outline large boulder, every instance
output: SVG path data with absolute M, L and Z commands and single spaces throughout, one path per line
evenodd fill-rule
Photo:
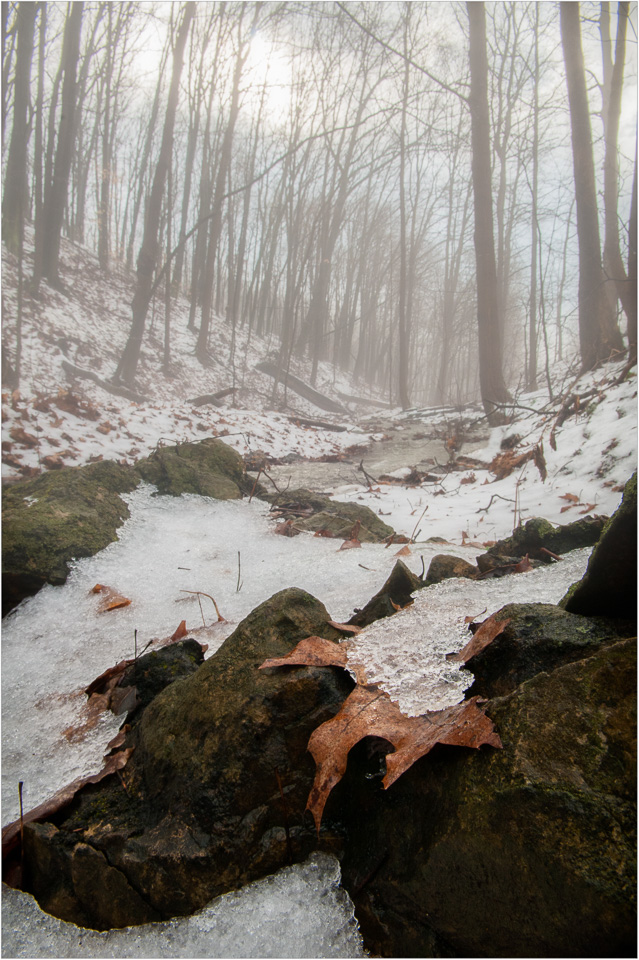
M 586 572 L 582 580 L 572 586 L 560 603 L 569 612 L 593 616 L 621 617 L 636 620 L 637 610 L 637 473 L 625 485 L 622 502 L 606 526 L 590 558 Z
M 439 747 L 418 762 L 387 791 L 381 790 L 381 777 L 366 768 L 366 752 L 360 750 L 342 783 L 335 788 L 326 809 L 342 809 L 349 840 L 342 866 L 344 884 L 352 896 L 368 950 L 381 956 L 552 957 L 636 956 L 636 645 L 632 639 L 601 648 L 591 656 L 537 675 L 503 698 L 491 700 L 485 709 L 500 733 L 504 749 L 476 751 Z
M 159 493 L 178 496 L 184 493 L 196 494 L 222 500 L 240 498 L 244 492 L 249 492 L 253 482 L 247 479 L 242 458 L 234 449 L 217 439 L 207 438 L 199 442 L 191 442 L 159 447 L 148 457 L 136 463 L 135 468 L 140 477 L 156 486 Z
M 264 659 L 286 655 L 300 639 L 313 634 L 336 641 L 340 638 L 322 604 L 301 590 L 291 589 L 275 595 L 251 613 L 208 661 L 190 676 L 171 683 L 153 699 L 129 732 L 125 746 L 135 749 L 123 772 L 81 790 L 67 810 L 52 822 L 27 825 L 24 848 L 27 884 L 45 910 L 64 919 L 101 929 L 191 913 L 217 895 L 307 856 L 317 845 L 314 823 L 304 809 L 314 775 L 314 764 L 306 748 L 311 731 L 335 714 L 354 685 L 349 675 L 336 668 L 286 668 L 258 670 Z
M 115 540 L 118 528 L 130 514 L 120 494 L 133 490 L 139 481 L 131 469 L 112 461 L 103 462 L 45 473 L 33 479 L 17 481 L 3 488 L 2 507 L 2 557 L 3 615 L 19 603 L 21 599 L 37 592 L 45 583 L 60 584 L 65 583 L 72 559 L 91 556 Z

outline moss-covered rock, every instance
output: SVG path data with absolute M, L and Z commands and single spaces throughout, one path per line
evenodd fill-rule
M 335 641 L 340 637 L 322 604 L 301 590 L 291 589 L 275 595 L 253 611 L 215 653 L 193 675 L 173 682 L 153 699 L 127 737 L 127 745 L 136 747 L 120 781 L 115 775 L 79 792 L 67 813 L 57 818 L 55 833 L 48 824 L 29 827 L 30 839 L 25 846 L 30 885 L 45 910 L 54 911 L 64 904 L 67 918 L 98 927 L 111 909 L 96 889 L 94 909 L 76 888 L 72 868 L 79 846 L 88 845 L 105 857 L 104 864 L 119 873 L 134 892 L 128 917 L 124 882 L 118 885 L 117 925 L 139 922 L 140 901 L 162 918 L 193 912 L 214 896 L 279 868 L 290 859 L 303 860 L 317 845 L 314 823 L 304 809 L 314 774 L 314 764 L 306 748 L 311 731 L 335 714 L 354 685 L 348 674 L 335 668 L 282 668 L 258 670 L 264 659 L 286 655 L 301 638 L 315 634 Z M 54 874 L 41 875 L 40 863 L 55 865 Z M 37 857 L 28 854 L 37 839 Z
M 586 572 L 582 580 L 572 586 L 560 603 L 568 611 L 589 616 L 602 616 L 626 618 L 636 620 L 637 608 L 637 473 L 625 485 L 622 502 L 606 526 L 590 558 Z
M 152 454 L 135 465 L 135 470 L 141 478 L 157 487 L 159 493 L 178 496 L 184 493 L 196 494 L 222 500 L 240 498 L 243 492 L 250 492 L 253 483 L 246 477 L 243 460 L 238 453 L 218 439 L 208 438 L 202 441 L 158 447 Z
M 548 672 L 563 664 L 587 657 L 604 644 L 617 642 L 625 634 L 624 624 L 600 619 L 591 619 L 568 613 L 556 605 L 530 603 L 526 604 L 508 604 L 495 614 L 496 621 L 510 621 L 501 633 L 486 647 L 467 662 L 466 668 L 476 677 L 466 697 L 478 695 L 487 698 L 508 695 L 522 682 L 544 671 Z
M 133 470 L 112 461 L 103 462 L 43 474 L 33 479 L 16 482 L 3 488 L 2 519 L 3 547 L 2 552 L 3 588 L 3 615 L 22 599 L 36 592 L 46 583 L 61 584 L 66 581 L 71 559 L 91 556 L 115 540 L 117 529 L 130 514 L 119 494 L 132 491 L 139 481 Z
M 348 539 L 355 524 L 359 521 L 358 539 L 363 542 L 381 542 L 393 534 L 395 530 L 386 524 L 367 506 L 360 504 L 336 501 L 303 488 L 299 488 L 269 498 L 286 519 L 294 519 L 296 528 L 309 531 L 327 530 L 338 538 Z
M 570 524 L 555 526 L 545 519 L 533 518 L 518 526 L 511 537 L 498 541 L 487 553 L 499 556 L 515 557 L 519 559 L 528 554 L 529 558 L 552 562 L 551 558 L 541 550 L 543 548 L 557 554 L 562 554 L 581 547 L 591 546 L 597 542 L 608 518 L 601 516 L 587 516 Z
M 343 880 L 356 904 L 356 912 L 369 950 L 381 956 L 636 957 L 636 649 L 634 641 L 623 641 L 525 682 L 507 697 L 490 701 L 486 709 L 500 733 L 504 749 L 475 751 L 439 747 L 415 765 L 385 792 L 377 779 L 360 777 L 361 770 L 351 769 L 329 799 L 348 813 L 349 842 L 342 865 Z
M 119 687 L 135 687 L 137 694 L 138 712 L 145 707 L 166 687 L 175 681 L 191 675 L 201 666 L 204 660 L 204 652 L 202 646 L 194 639 L 186 639 L 139 656 L 124 672 Z

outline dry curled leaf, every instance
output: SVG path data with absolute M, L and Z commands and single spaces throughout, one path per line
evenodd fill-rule
M 186 625 L 186 621 L 182 620 L 179 625 L 175 632 L 170 636 L 170 642 L 176 642 L 184 638 L 187 634 Z
M 356 685 L 337 715 L 317 728 L 310 737 L 308 748 L 316 762 L 316 774 L 307 805 L 315 821 L 318 834 L 325 805 L 331 790 L 339 781 L 346 770 L 348 754 L 352 747 L 366 736 L 374 736 L 389 741 L 396 751 L 386 756 L 387 771 L 382 784 L 387 788 L 420 758 L 424 756 L 438 743 L 477 748 L 484 744 L 501 747 L 501 742 L 492 722 L 479 707 L 477 697 L 440 711 L 430 712 L 418 717 L 406 717 L 385 692 L 372 685 Z
M 446 659 L 451 662 L 459 662 L 466 663 L 474 656 L 490 644 L 505 628 L 510 622 L 510 618 L 497 622 L 494 614 L 484 621 L 470 640 L 460 652 L 447 654 Z
M 329 624 L 339 631 L 344 632 L 348 634 L 355 634 L 360 633 L 362 628 L 355 625 L 344 624 L 330 620 Z
M 358 540 L 349 539 L 344 541 L 337 552 L 354 548 L 361 548 L 362 545 L 360 541 Z
M 409 547 L 405 544 L 395 555 L 393 555 L 398 557 L 403 556 L 411 555 L 411 551 Z
M 580 503 L 580 498 L 576 495 L 569 493 L 560 496 L 560 498 L 569 501 L 574 504 Z
M 124 607 L 130 605 L 131 600 L 119 594 L 112 588 L 108 586 L 100 584 L 96 584 L 90 592 L 99 594 L 101 598 L 98 607 L 98 612 L 100 613 Z

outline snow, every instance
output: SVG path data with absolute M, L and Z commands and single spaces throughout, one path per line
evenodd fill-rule
M 380 589 L 396 562 L 397 547 L 370 544 L 340 553 L 338 542 L 305 534 L 292 538 L 276 536 L 265 503 L 156 496 L 152 487 L 143 484 L 127 498 L 132 516 L 118 531 L 118 540 L 94 557 L 76 561 L 64 587 L 46 587 L 4 619 L 2 649 L 3 823 L 18 814 L 17 782 L 23 780 L 25 805 L 29 809 L 75 778 L 99 770 L 106 745 L 122 720 L 105 714 L 92 727 L 85 710 L 84 688 L 105 669 L 133 653 L 155 639 L 167 638 L 184 618 L 190 635 L 209 645 L 208 657 L 254 607 L 280 589 L 297 585 L 323 601 L 333 619 L 343 621 Z M 381 420 L 406 437 L 446 429 L 452 412 L 439 409 L 381 412 L 363 407 L 330 417 L 289 391 L 286 413 L 270 379 L 253 369 L 278 347 L 240 325 L 233 364 L 230 327 L 219 317 L 214 324 L 212 365 L 204 369 L 194 357 L 195 334 L 187 330 L 188 305 L 174 303 L 171 376 L 161 366 L 163 316 L 150 317 L 137 386 L 148 402 L 134 404 L 86 380 L 68 382 L 60 364 L 64 358 L 107 379 L 113 372 L 128 333 L 131 279 L 117 270 L 106 284 L 93 256 L 63 240 L 63 273 L 71 291 L 69 298 L 43 284 L 43 300 L 25 302 L 23 362 L 19 393 L 2 395 L 4 477 L 39 472 L 46 457 L 58 454 L 65 464 L 80 464 L 104 457 L 134 462 L 163 442 L 219 436 L 243 454 L 269 459 L 334 456 L 354 444 L 385 443 Z M 515 422 L 486 432 L 485 446 L 470 453 L 480 463 L 463 472 L 439 472 L 439 481 L 406 486 L 413 464 L 400 464 L 388 471 L 397 481 L 371 485 L 353 467 L 335 473 L 334 498 L 366 504 L 399 532 L 413 538 L 405 563 L 419 575 L 437 553 L 452 553 L 472 563 L 490 542 L 508 535 L 518 522 L 537 515 L 561 524 L 588 514 L 612 514 L 620 501 L 622 486 L 636 467 L 637 399 L 636 371 L 618 383 L 622 364 L 610 364 L 579 379 L 557 370 L 557 394 L 594 392 L 553 434 L 559 403 L 549 404 L 545 391 L 518 396 Z M 339 864 L 321 856 L 214 901 L 196 917 L 124 931 L 83 931 L 43 914 L 29 895 L 3 889 L 3 956 L 363 956 L 350 901 L 339 884 Z M 590 550 L 579 550 L 546 568 L 489 581 L 450 580 L 417 594 L 413 605 L 367 628 L 351 644 L 351 655 L 411 715 L 458 702 L 469 679 L 468 672 L 444 659 L 468 640 L 465 616 L 484 618 L 511 601 L 556 602 L 584 571 Z M 542 444 L 548 473 L 545 483 L 532 460 L 499 481 L 487 467 L 513 433 L 522 437 L 514 453 Z M 12 362 L 15 308 L 15 261 L 4 252 L 5 351 Z M 317 388 L 334 397 L 336 390 L 361 396 L 368 390 L 320 364 Z M 128 607 L 100 614 L 93 584 L 104 582 L 132 601 Z M 188 399 L 235 385 L 238 391 L 220 407 L 195 407 Z M 304 427 L 296 419 L 329 419 L 348 428 L 339 433 Z M 59 391 L 71 388 L 85 415 L 61 410 Z M 211 600 L 185 592 L 198 591 L 213 596 L 225 621 L 219 624 Z M 291 371 L 308 380 L 308 365 L 298 362 Z M 35 439 L 20 442 L 20 428 Z
M 354 916 L 352 903 L 341 887 L 339 862 L 331 856 L 317 852 L 301 865 L 284 868 L 274 875 L 217 898 L 191 917 L 137 927 L 103 932 L 82 929 L 43 913 L 30 895 L 3 886 L 3 957 L 160 958 L 251 958 L 366 957 Z

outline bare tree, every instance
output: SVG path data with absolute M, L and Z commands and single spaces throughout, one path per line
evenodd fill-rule
M 120 379 L 129 384 L 133 383 L 136 374 L 142 342 L 158 253 L 158 236 L 163 197 L 173 144 L 173 134 L 186 41 L 196 5 L 194 0 L 190 0 L 184 6 L 182 21 L 178 31 L 173 54 L 173 68 L 167 103 L 161 146 L 156 165 L 153 183 L 146 210 L 144 235 L 138 257 L 136 287 L 132 304 L 132 324 L 128 340 L 113 378 Z
M 605 276 L 602 265 L 590 118 L 581 37 L 579 2 L 560 2 L 560 21 L 571 121 L 579 254 L 579 328 L 581 359 L 584 370 L 592 369 L 599 362 L 623 351 L 623 345 L 605 289 Z

